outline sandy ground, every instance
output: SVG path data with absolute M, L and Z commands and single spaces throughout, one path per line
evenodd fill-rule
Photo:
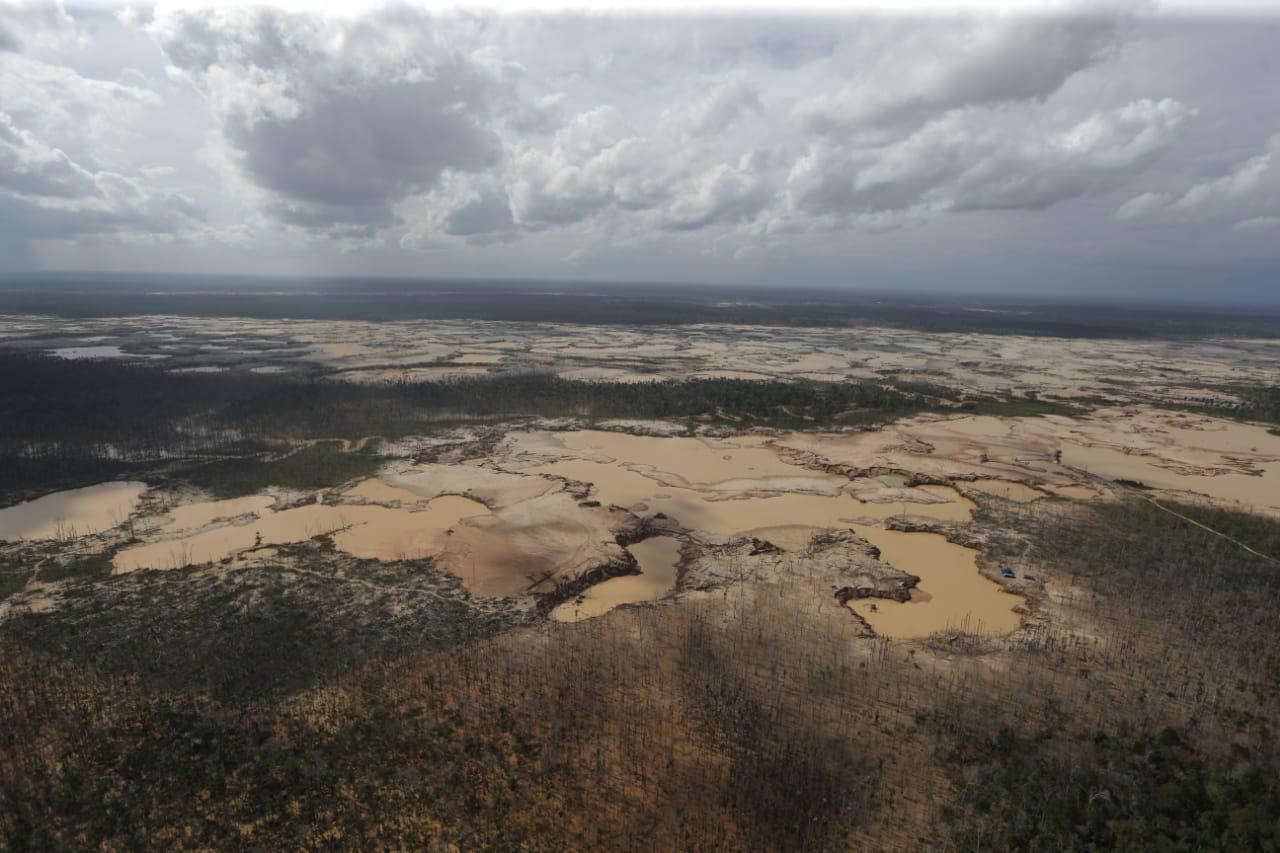
M 1188 400 L 1230 399 L 1214 386 L 1232 382 L 1271 382 L 1280 371 L 1280 341 L 1252 340 L 1169 341 L 1081 340 L 969 333 L 928 333 L 890 328 L 820 329 L 721 325 L 631 328 L 582 325 L 421 320 L 386 323 L 175 317 L 69 319 L 0 315 L 0 345 L 56 353 L 69 358 L 140 358 L 178 370 L 222 367 L 277 372 L 320 370 L 345 381 L 375 382 L 535 369 L 586 380 L 646 381 L 694 376 L 757 379 L 811 378 L 825 381 L 893 376 L 975 391 Z
M 1131 399 L 1130 406 L 1099 409 L 1086 416 L 1021 418 L 927 415 L 867 432 L 688 437 L 672 424 L 616 423 L 605 429 L 528 429 L 513 431 L 486 456 L 416 465 L 410 445 L 382 448 L 391 458 L 383 473 L 307 502 L 270 492 L 229 501 L 183 501 L 159 515 L 137 516 L 143 484 L 104 484 L 0 510 L 0 539 L 48 539 L 109 529 L 134 514 L 143 542 L 121 549 L 114 561 L 119 572 L 225 560 L 256 547 L 330 534 L 337 548 L 367 559 L 431 558 L 481 596 L 520 596 L 574 587 L 575 618 L 607 612 L 612 606 L 685 593 L 669 553 L 677 538 L 647 536 L 657 528 L 708 550 L 755 538 L 792 554 L 808 554 L 814 534 L 840 530 L 880 549 L 880 563 L 921 578 L 908 601 L 857 601 L 851 608 L 877 633 L 908 638 L 958 626 L 996 634 L 1017 629 L 1016 599 L 977 570 L 975 550 L 930 532 L 891 530 L 890 521 L 910 518 L 955 527 L 967 525 L 977 500 L 1108 499 L 1123 480 L 1142 483 L 1149 493 L 1280 514 L 1280 438 L 1263 427 L 1153 408 L 1142 401 L 1203 399 L 1224 393 L 1207 387 L 1231 381 L 1272 382 L 1280 372 L 1280 343 L 1268 341 L 1080 341 L 972 334 L 933 334 L 891 329 L 804 329 L 726 326 L 633 329 L 545 324 L 414 321 L 383 324 L 170 317 L 71 321 L 31 317 L 0 317 L 0 344 L 78 358 L 138 358 L 181 371 L 245 370 L 323 373 L 335 381 L 372 382 L 535 369 L 584 380 L 653 381 L 690 376 L 787 379 L 906 378 L 964 390 Z M 634 555 L 641 574 L 605 579 L 586 590 L 579 580 L 600 567 L 628 565 Z
M 122 548 L 115 556 L 116 573 L 224 561 L 256 548 L 329 534 L 337 548 L 361 558 L 386 560 L 431 558 L 481 596 L 517 596 L 551 592 L 603 566 L 627 565 L 626 546 L 639 563 L 641 574 L 603 580 L 560 607 L 555 618 L 588 618 L 616 606 L 682 593 L 670 551 L 681 540 L 667 536 L 627 546 L 647 524 L 679 533 L 683 540 L 711 549 L 745 541 L 766 541 L 784 552 L 807 553 L 811 538 L 826 531 L 844 531 L 879 549 L 879 563 L 920 579 L 907 602 L 859 600 L 850 606 L 876 633 L 909 638 L 960 628 L 999 635 L 1018 628 L 1017 599 L 978 571 L 976 550 L 932 532 L 890 529 L 897 521 L 965 526 L 980 495 L 1000 500 L 1108 499 L 1121 479 L 1143 482 L 1149 493 L 1280 513 L 1280 439 L 1262 427 L 1141 407 L 1102 409 L 1087 417 L 1006 418 L 929 415 L 870 432 L 687 437 L 595 430 L 513 430 L 487 454 L 451 463 L 391 459 L 381 475 L 312 497 L 270 492 L 231 500 L 179 502 L 160 515 L 134 514 L 135 528 L 145 541 Z M 52 495 L 0 511 L 2 529 L 34 539 L 68 530 L 90 532 L 121 524 L 138 503 L 144 484 L 116 483 Z

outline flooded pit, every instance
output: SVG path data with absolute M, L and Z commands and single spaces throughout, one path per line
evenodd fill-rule
M 140 482 L 109 482 L 83 488 L 54 493 L 0 510 L 0 541 L 66 539 L 104 531 L 124 523 L 136 507 L 147 486 Z
M 882 560 L 902 571 L 918 576 L 921 580 L 912 594 L 912 600 L 904 603 L 888 600 L 852 600 L 847 605 L 866 621 L 878 635 L 900 639 L 922 638 L 939 631 L 961 630 L 988 635 L 1009 633 L 1020 626 L 1020 617 L 1011 609 L 1022 600 L 1003 592 L 999 585 L 980 574 L 976 563 L 977 551 L 949 542 L 942 534 L 896 531 L 861 526 L 856 532 L 880 550 Z
M 614 578 L 591 587 L 577 600 L 566 601 L 552 611 L 551 619 L 562 622 L 574 622 L 602 615 L 623 604 L 632 604 L 660 599 L 672 591 L 677 580 L 680 544 L 677 540 L 665 537 L 654 537 L 627 547 L 639 564 L 641 574 Z
M 702 371 L 692 374 L 690 378 L 697 379 L 724 379 L 737 380 L 766 381 L 774 378 L 772 374 L 754 371 L 732 370 L 714 370 Z
M 850 479 L 790 464 L 758 436 L 713 443 L 697 438 L 640 436 L 614 432 L 583 431 L 563 433 L 524 433 L 513 436 L 514 455 L 524 460 L 521 473 L 560 477 L 592 485 L 590 496 L 605 505 L 622 507 L 640 515 L 662 514 L 689 528 L 717 540 L 782 528 L 845 528 L 905 514 L 923 516 L 942 521 L 968 521 L 975 506 L 949 486 L 933 485 L 916 488 L 893 488 L 882 481 Z
M 760 447 L 741 447 L 729 442 L 714 445 L 700 438 L 644 436 L 618 432 L 582 430 L 557 435 L 564 447 L 581 455 L 589 455 L 599 461 L 611 461 L 632 466 L 642 466 L 668 475 L 690 485 L 707 485 L 734 479 L 807 475 L 813 473 L 785 462 L 771 449 Z
M 1280 513 L 1280 461 L 1264 461 L 1247 470 L 1232 460 L 1225 461 L 1183 451 L 1179 457 L 1169 451 L 1162 455 L 1147 455 L 1104 446 L 1087 446 L 1071 443 L 1064 446 L 1063 462 L 1088 473 L 1113 481 L 1122 479 L 1140 482 L 1149 487 L 1204 495 L 1219 501 L 1240 504 L 1258 511 Z
M 532 467 L 527 471 L 555 475 L 593 484 L 592 497 L 607 505 L 616 505 L 647 516 L 661 513 L 680 522 L 684 526 L 721 539 L 776 527 L 847 528 L 859 521 L 883 519 L 903 514 L 920 515 L 940 520 L 963 521 L 970 517 L 973 505 L 949 487 L 931 487 L 927 494 L 942 498 L 946 502 L 924 503 L 911 501 L 861 502 L 845 491 L 832 496 L 804 493 L 784 493 L 759 497 L 734 497 L 663 485 L 646 476 L 616 464 L 579 460 L 567 460 Z
M 478 465 L 428 463 L 401 470 L 384 473 L 382 480 L 391 487 L 405 490 L 421 498 L 429 498 L 449 493 L 461 494 L 473 497 L 495 507 L 508 506 L 541 496 L 557 488 L 558 484 L 538 476 L 525 476 Z
M 1099 497 L 1099 493 L 1091 488 L 1079 485 L 1067 485 L 1065 486 L 1055 486 L 1049 487 L 1054 493 L 1062 497 L 1077 500 L 1091 500 Z
M 628 383 L 661 381 L 663 377 L 657 374 L 643 373 L 608 367 L 586 367 L 561 371 L 558 375 L 562 378 L 571 380 L 621 382 Z
M 457 529 L 463 521 L 490 514 L 488 508 L 476 501 L 455 495 L 446 495 L 429 501 L 423 509 L 416 511 L 397 510 L 378 507 L 361 507 L 371 514 L 357 513 L 351 527 L 334 536 L 335 546 L 359 558 L 385 560 L 417 559 L 441 553 L 447 543 L 448 531 Z
M 418 511 L 374 505 L 337 505 L 313 504 L 264 514 L 241 524 L 230 524 L 184 536 L 137 545 L 119 551 L 114 560 L 114 573 L 119 574 L 145 569 L 172 569 L 194 564 L 216 562 L 260 544 L 284 544 L 303 541 L 322 534 L 331 534 L 337 548 L 360 558 L 388 560 L 417 559 L 437 554 L 445 548 L 447 531 L 457 527 L 462 520 L 490 512 L 483 504 L 459 496 L 442 496 Z M 189 516 L 204 516 L 214 511 L 206 507 L 188 509 Z

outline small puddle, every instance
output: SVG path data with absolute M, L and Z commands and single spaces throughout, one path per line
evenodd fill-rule
M 70 360 L 89 359 L 122 358 L 124 354 L 120 347 L 115 345 L 100 345 L 98 346 L 64 347 L 53 349 L 52 354 L 57 357 Z
M 588 588 L 579 600 L 567 601 L 556 607 L 550 615 L 553 620 L 563 622 L 576 622 L 605 614 L 618 606 L 660 599 L 673 589 L 677 579 L 680 544 L 677 540 L 667 537 L 654 537 L 627 547 L 635 557 L 642 574 L 613 578 Z
M 1039 490 L 1018 482 L 1003 480 L 977 480 L 967 484 L 971 488 L 984 493 L 1020 503 L 1028 503 L 1046 497 L 1045 493 Z
M 145 483 L 120 481 L 103 483 L 88 487 L 49 494 L 37 499 L 0 509 L 0 540 L 15 541 L 22 539 L 39 540 L 72 538 L 106 530 L 124 523 L 133 511 L 147 487 Z

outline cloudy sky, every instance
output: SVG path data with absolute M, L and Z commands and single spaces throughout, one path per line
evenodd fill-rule
M 1280 16 L 1188 14 L 1154 5 L 1057 7 L 1055 11 L 901 16 L 725 12 L 690 15 L 457 12 L 398 4 L 344 11 L 239 5 L 67 6 L 0 2 L 0 270 L 89 269 L 127 271 L 523 277 L 769 283 L 843 286 L 1280 298 Z

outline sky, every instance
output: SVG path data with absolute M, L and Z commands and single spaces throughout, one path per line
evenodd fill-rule
M 803 13 L 729 4 L 687 13 L 534 8 L 492 11 L 410 5 L 73 5 L 0 1 L 0 274 L 40 270 L 683 281 L 883 289 L 972 289 L 1044 295 L 1085 294 L 1280 302 L 1280 15 L 1239 3 L 1228 14 L 1158 3 L 964 7 L 956 13 L 810 10 Z

